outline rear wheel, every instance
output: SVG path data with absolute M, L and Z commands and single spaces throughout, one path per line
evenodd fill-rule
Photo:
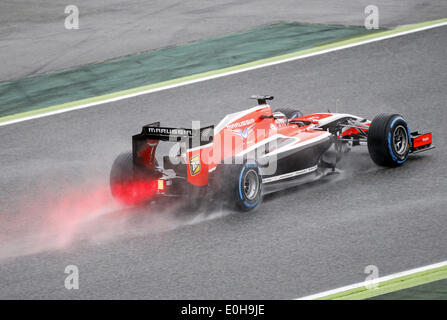
M 110 187 L 113 197 L 123 203 L 127 204 L 131 204 L 131 197 L 129 185 L 134 181 L 134 168 L 132 154 L 131 152 L 124 152 L 117 156 L 112 165 L 110 176 Z
M 296 109 L 292 107 L 284 107 L 286 108 L 281 108 L 274 111 L 276 112 L 280 112 L 284 114 L 287 118 L 287 119 L 291 119 L 304 116 L 303 115 L 303 113 L 299 110 Z
M 157 173 L 152 169 L 140 169 L 134 166 L 132 152 L 124 152 L 117 156 L 117 157 L 113 163 L 110 174 L 110 188 L 113 197 L 123 204 L 130 205 L 140 204 L 146 201 L 152 194 L 152 181 L 158 177 Z M 157 161 L 154 166 L 158 166 Z
M 407 160 L 410 149 L 410 132 L 406 121 L 400 114 L 380 114 L 373 119 L 369 128 L 367 141 L 369 154 L 375 163 L 381 166 L 394 167 L 402 164 Z
M 217 170 L 215 180 L 215 192 L 230 206 L 243 211 L 249 211 L 255 209 L 261 202 L 263 193 L 262 176 L 259 166 L 254 162 L 248 162 L 243 164 L 236 164 L 220 165 Z

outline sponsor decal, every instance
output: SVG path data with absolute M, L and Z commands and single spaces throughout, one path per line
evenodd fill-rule
M 199 173 L 201 169 L 200 155 L 197 155 L 190 158 L 190 171 L 192 176 L 193 176 Z
M 233 129 L 242 127 L 250 125 L 254 123 L 256 121 L 253 119 L 249 119 L 240 122 L 234 123 L 227 125 L 228 130 L 229 129 Z
M 317 121 L 317 122 L 322 118 L 318 116 L 313 116 L 308 118 L 310 121 Z
M 148 134 L 152 134 L 171 135 L 192 136 L 192 130 L 190 129 L 173 128 L 153 127 L 146 127 L 146 133 Z
M 243 129 L 238 129 L 232 130 L 232 132 L 237 134 L 241 136 L 243 139 L 247 139 L 254 126 L 254 124 L 250 126 Z
M 423 146 L 430 145 L 432 142 L 432 134 L 430 133 L 426 133 L 428 134 L 424 134 L 413 139 L 413 148 L 418 148 Z

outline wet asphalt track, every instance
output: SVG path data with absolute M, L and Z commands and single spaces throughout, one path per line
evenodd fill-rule
M 0 154 L 2 173 L 0 181 L 1 235 L 0 298 L 293 298 L 365 280 L 363 271 L 366 265 L 377 265 L 381 276 L 447 259 L 446 137 L 445 133 L 447 90 L 447 28 L 443 27 L 336 52 L 86 109 L 0 128 Z M 97 218 L 87 229 L 79 228 L 79 236 L 58 251 L 46 251 L 43 244 L 37 254 L 6 258 L 5 252 L 15 256 L 29 235 L 22 234 L 45 219 L 45 203 L 39 195 L 54 194 L 53 201 L 66 196 L 65 188 L 88 190 L 85 185 L 106 186 L 108 171 L 115 155 L 130 147 L 130 137 L 144 123 L 156 120 L 170 126 L 187 124 L 190 119 L 201 119 L 203 124 L 215 123 L 227 113 L 250 106 L 251 101 L 246 99 L 252 93 L 271 94 L 276 97 L 272 104 L 277 107 L 293 104 L 308 113 L 333 109 L 338 98 L 338 111 L 371 117 L 380 112 L 396 112 L 405 115 L 412 129 L 432 129 L 437 150 L 416 157 L 401 168 L 385 169 L 375 166 L 365 152 L 354 152 L 343 173 L 331 179 L 269 197 L 256 212 L 241 215 L 234 213 L 199 223 L 185 224 L 181 218 L 163 219 L 161 212 L 128 212 L 115 208 L 110 216 Z M 78 265 L 80 273 L 80 289 L 69 291 L 64 288 L 64 267 L 70 264 Z M 158 231 L 176 228 L 167 232 Z

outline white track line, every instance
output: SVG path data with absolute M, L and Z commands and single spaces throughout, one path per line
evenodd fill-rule
M 196 83 L 245 72 L 288 62 L 302 59 L 341 50 L 380 41 L 392 38 L 414 33 L 447 25 L 447 22 L 442 22 L 436 24 L 399 32 L 380 37 L 357 42 L 329 49 L 325 49 L 320 51 L 298 56 L 249 67 L 239 69 L 205 77 L 156 88 L 108 99 L 85 104 L 66 109 L 62 109 L 45 113 L 35 115 L 7 121 L 0 123 L 0 127 L 16 123 L 63 113 L 75 110 L 77 110 L 130 98 L 138 96 L 161 91 Z
M 373 283 L 378 284 L 382 282 L 417 273 L 434 269 L 442 267 L 447 266 L 447 260 L 442 262 L 438 263 L 401 272 L 378 278 L 374 280 L 366 281 L 346 286 L 331 290 L 299 298 L 294 300 L 312 300 L 324 297 L 335 294 L 369 285 Z

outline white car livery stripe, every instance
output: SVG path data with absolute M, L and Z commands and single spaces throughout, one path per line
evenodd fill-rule
M 222 119 L 217 125 L 214 130 L 215 135 L 228 125 L 237 120 L 251 113 L 262 109 L 268 106 L 269 105 L 258 105 L 258 106 L 242 111 L 230 114 L 229 114 Z
M 325 132 L 325 133 L 314 138 L 301 142 L 299 141 L 295 143 L 286 145 L 287 146 L 282 147 L 271 152 L 265 155 L 263 155 L 263 157 L 267 157 L 288 151 L 294 149 L 319 141 L 323 140 L 327 138 L 331 135 L 329 132 Z
M 350 114 L 332 113 L 331 116 L 322 119 L 318 121 L 318 127 L 321 127 L 331 123 L 338 120 L 345 118 L 351 118 L 356 119 L 359 121 L 363 120 L 363 118 Z M 322 113 L 317 113 L 314 115 L 318 115 Z
M 276 139 L 280 138 L 289 139 L 293 139 L 299 141 L 299 138 L 292 136 L 287 136 L 280 134 L 276 134 L 272 136 L 263 140 L 244 150 L 237 154 L 236 157 L 239 157 L 255 150 L 261 146 L 266 144 Z
M 316 164 L 315 166 L 308 168 L 280 175 L 267 178 L 263 179 L 262 182 L 263 183 L 268 183 L 276 181 L 294 177 L 305 174 L 310 173 L 316 170 L 318 166 Z

